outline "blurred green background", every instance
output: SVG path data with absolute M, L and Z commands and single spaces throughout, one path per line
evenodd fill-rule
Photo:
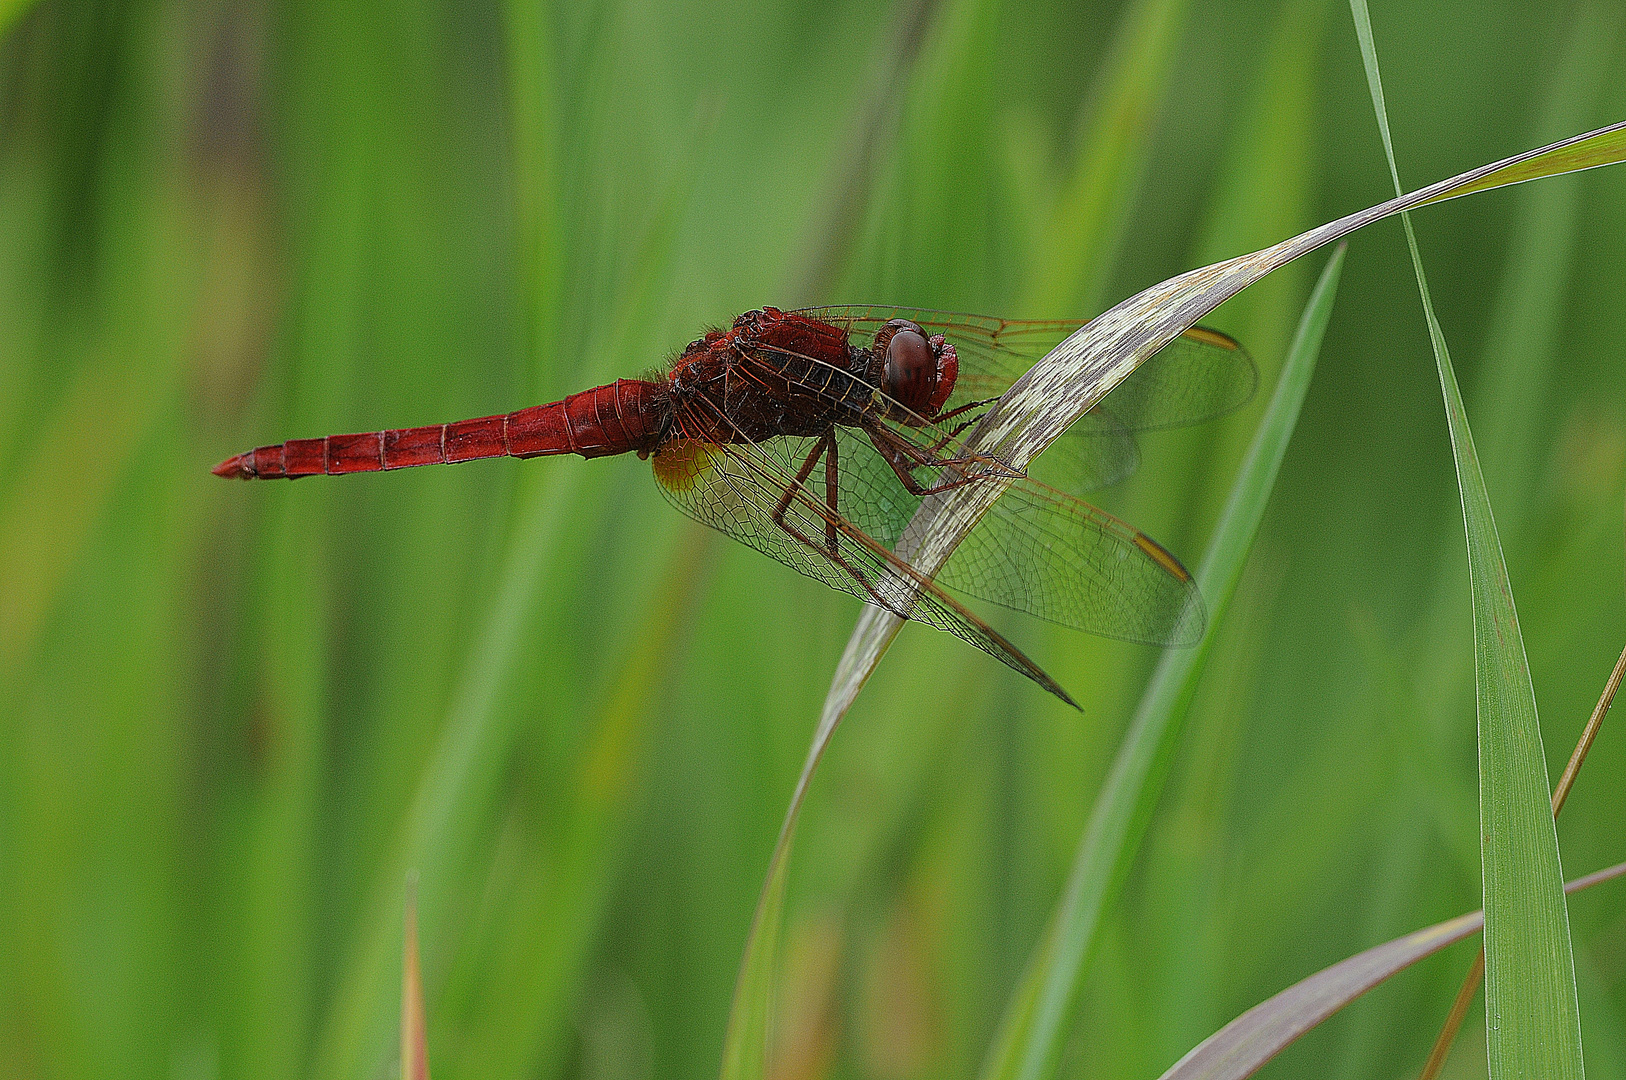
M 1174 272 L 1258 247 L 1391 193 L 1344 0 L 650 4 L 0 0 L 0 1077 L 380 1077 L 393 1067 L 403 881 L 419 872 L 431 1061 L 436 1077 L 707 1077 L 717 1070 L 732 983 L 773 838 L 857 605 L 677 515 L 635 459 L 510 461 L 286 484 L 225 484 L 207 473 L 225 455 L 283 438 L 431 423 L 510 410 L 659 365 L 701 330 L 749 307 L 844 300 L 1081 319 Z M 1060 1067 L 1065 1077 L 1151 1077 L 1243 1008 L 1349 953 L 1479 904 L 1474 722 L 1466 559 L 1437 380 L 1398 222 L 1355 236 L 1315 384 L 1161 805 L 1089 978 Z M 774 1077 L 971 1077 L 1056 895 L 1090 803 L 1155 654 L 1001 614 L 997 622 L 1081 701 L 1082 717 L 946 634 L 906 628 L 853 711 L 813 785 L 792 868 L 772 1071 Z M 1415 218 L 1436 302 L 1462 376 L 1519 603 L 1554 778 L 1626 637 L 1621 523 L 1626 446 L 1626 170 L 1610 169 L 1448 203 Z M 1626 116 L 1626 14 L 1617 1 L 1379 3 L 1372 10 L 1403 180 L 1410 187 Z M 1319 255 L 1256 286 L 1206 320 L 1245 341 L 1262 368 L 1261 399 L 1221 423 L 1147 438 L 1141 474 L 1102 499 L 1195 564 L 1275 374 Z M 1473 952 L 1465 943 L 1372 994 L 1269 1066 L 1271 1077 L 1403 1077 L 1418 1067 Z M 1626 902 L 1608 885 L 1570 903 L 1589 1070 L 1626 1077 Z M 1607 725 L 1558 829 L 1570 877 L 1624 857 L 1626 741 Z M 1448 1076 L 1483 1076 L 1482 1019 L 1472 1018 Z

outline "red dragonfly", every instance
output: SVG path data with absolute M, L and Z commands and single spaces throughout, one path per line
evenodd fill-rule
M 1194 327 L 1147 361 L 1037 460 L 1033 477 L 989 455 L 970 453 L 961 437 L 1034 361 L 1081 324 L 1067 321 L 1026 321 L 888 307 L 825 307 L 786 312 L 769 307 L 749 313 L 689 344 L 660 380 L 622 380 L 512 413 L 431 426 L 294 440 L 233 456 L 212 470 L 221 477 L 252 479 L 375 471 L 508 455 L 522 458 L 571 452 L 587 458 L 632 452 L 651 460 L 659 488 L 678 509 L 810 577 L 905 617 L 954 633 L 1074 704 L 1059 684 L 944 587 L 1092 633 L 1151 644 L 1194 644 L 1205 618 L 1192 577 L 1172 554 L 1144 534 L 1070 493 L 1104 487 L 1132 471 L 1138 459 L 1132 432 L 1193 423 L 1225 413 L 1251 398 L 1258 375 L 1239 343 L 1216 331 Z M 961 486 L 991 482 L 1008 486 L 934 578 L 926 578 L 892 551 L 923 499 Z

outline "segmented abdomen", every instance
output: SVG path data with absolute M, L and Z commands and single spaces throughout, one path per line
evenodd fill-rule
M 569 396 L 563 400 L 510 413 L 439 425 L 287 441 L 234 456 L 214 468 L 214 474 L 231 478 L 275 478 L 374 471 L 500 456 L 528 457 L 568 453 L 592 457 L 651 450 L 663 427 L 667 403 L 665 385 L 641 380 L 619 380 Z

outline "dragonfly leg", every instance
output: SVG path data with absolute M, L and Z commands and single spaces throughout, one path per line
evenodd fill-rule
M 967 428 L 981 420 L 983 416 L 979 414 L 964 421 L 948 432 L 936 443 L 931 447 L 931 451 L 934 456 L 940 452 L 950 441 L 955 439 Z
M 839 476 L 835 432 L 831 430 L 821 437 L 804 460 L 795 479 L 780 498 L 771 518 L 774 524 L 796 540 L 829 559 L 852 577 L 878 605 L 906 618 L 907 612 L 899 611 L 881 595 L 867 577 L 840 552 L 838 541 L 840 516 L 838 508 Z M 826 464 L 825 515 L 825 544 L 821 545 L 786 520 L 787 511 L 799 493 L 805 492 L 807 478 L 822 457 Z
M 802 464 L 792 484 L 787 487 L 779 500 L 771 517 L 775 525 L 806 543 L 818 548 L 785 522 L 785 515 L 791 503 L 799 492 L 803 491 L 807 480 L 819 460 L 828 453 L 833 464 L 834 458 L 833 433 L 827 433 L 818 439 Z M 835 551 L 834 538 L 830 536 L 830 550 L 822 553 L 829 555 Z M 827 482 L 827 499 L 833 503 L 833 494 Z M 833 529 L 833 522 L 828 522 L 829 527 Z M 827 472 L 827 481 L 831 474 Z
M 830 558 L 839 560 L 837 520 L 839 516 L 838 503 L 839 480 L 838 474 L 837 446 L 833 430 L 819 438 L 803 463 L 795 479 L 781 497 L 772 516 L 774 523 L 788 533 Z M 806 481 L 822 456 L 826 464 L 826 504 L 828 512 L 825 516 L 826 547 L 820 548 L 784 521 L 790 504 L 798 492 L 805 490 Z
M 946 420 L 951 420 L 962 413 L 969 413 L 974 408 L 981 408 L 985 405 L 991 405 L 1001 399 L 996 397 L 985 397 L 975 402 L 966 402 L 958 408 L 952 408 L 945 413 L 940 413 L 932 418 L 932 423 L 939 425 Z M 972 416 L 971 420 L 953 429 L 958 433 L 977 421 L 982 420 L 982 416 Z
M 830 554 L 835 557 L 837 550 L 837 529 L 836 522 L 839 516 L 838 503 L 839 482 L 837 452 L 837 444 L 833 429 L 825 437 L 827 444 L 825 456 L 826 468 L 826 500 L 828 512 L 826 519 L 826 536 Z
M 969 457 L 937 458 L 902 439 L 887 429 L 877 425 L 865 429 L 877 451 L 883 456 L 910 494 L 921 497 L 942 493 L 976 481 L 998 476 L 1019 477 L 1024 474 L 1005 465 L 996 459 L 979 455 Z M 947 468 L 955 475 L 930 485 L 921 485 L 912 474 L 915 468 Z M 980 471 L 967 473 L 966 468 L 971 465 L 983 466 Z

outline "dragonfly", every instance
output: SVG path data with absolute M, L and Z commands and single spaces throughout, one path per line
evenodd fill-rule
M 1097 635 L 1156 645 L 1191 645 L 1201 637 L 1205 616 L 1193 577 L 1173 554 L 1142 532 L 1078 497 L 1126 477 L 1139 463 L 1135 433 L 1207 421 L 1239 407 L 1255 393 L 1258 372 L 1247 352 L 1225 333 L 1194 326 L 1147 360 L 1025 470 L 975 446 L 968 435 L 1018 377 L 1082 323 L 1062 320 L 1028 321 L 896 307 L 838 306 L 785 311 L 770 306 L 751 311 L 691 342 L 658 378 L 621 379 L 528 409 L 451 423 L 286 441 L 233 456 L 212 469 L 223 478 L 261 479 L 368 472 L 503 456 L 522 458 L 571 453 L 587 458 L 632 453 L 650 461 L 659 489 L 680 511 L 797 571 L 892 613 L 951 633 L 1008 665 L 1076 709 L 1067 691 L 955 594 L 974 597 Z M 1004 490 L 935 575 L 922 574 L 894 551 L 923 501 L 978 483 L 1000 485 Z

